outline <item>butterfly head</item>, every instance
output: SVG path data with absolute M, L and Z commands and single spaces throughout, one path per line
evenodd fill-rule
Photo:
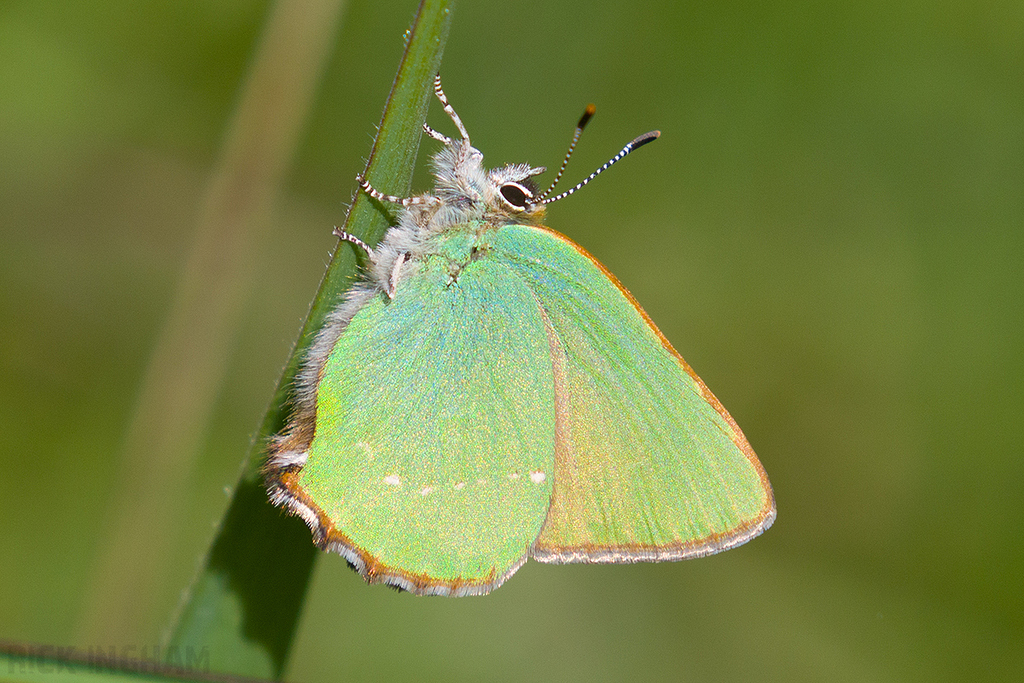
M 545 190 L 538 192 L 534 177 L 546 171 L 546 167 L 533 167 L 527 164 L 511 164 L 489 171 L 483 167 L 483 154 L 471 145 L 469 135 L 464 125 L 445 97 L 438 74 L 434 83 L 435 95 L 460 133 L 460 137 L 449 137 L 424 124 L 423 129 L 429 136 L 442 143 L 442 148 L 431 157 L 436 182 L 434 194 L 406 200 L 376 193 L 378 198 L 397 200 L 405 206 L 430 203 L 446 207 L 444 215 L 450 223 L 476 217 L 501 222 L 539 223 L 544 215 L 546 205 L 570 196 L 633 150 L 654 140 L 661 134 L 657 130 L 646 133 L 629 142 L 619 153 L 572 188 L 557 195 L 552 194 L 567 165 L 580 135 L 595 111 L 594 105 L 588 105 L 578 123 L 567 153 L 555 178 Z M 363 181 L 367 192 L 373 190 Z
M 446 139 L 442 148 L 431 158 L 435 179 L 435 195 L 446 204 L 477 212 L 493 219 L 510 219 L 515 221 L 532 222 L 540 220 L 544 214 L 544 206 L 538 199 L 538 189 L 533 177 L 545 172 L 545 167 L 532 167 L 527 164 L 511 164 L 495 169 L 484 169 L 482 152 L 471 146 L 468 139 Z

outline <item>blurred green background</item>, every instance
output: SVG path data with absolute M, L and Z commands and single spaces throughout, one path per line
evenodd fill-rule
M 336 555 L 320 558 L 286 676 L 296 681 L 395 677 L 445 680 L 589 679 L 908 681 L 1020 680 L 1024 673 L 1024 8 L 1018 0 L 966 3 L 914 2 L 472 2 L 457 6 L 443 69 L 446 92 L 492 166 L 513 160 L 555 166 L 587 101 L 599 107 L 565 180 L 578 180 L 640 132 L 659 127 L 663 137 L 550 211 L 548 224 L 583 244 L 622 280 L 740 423 L 772 478 L 780 514 L 765 536 L 720 556 L 678 564 L 556 567 L 530 563 L 489 598 L 423 599 L 364 584 Z M 270 3 L 250 0 L 54 3 L 8 0 L 0 5 L 0 463 L 0 639 L 94 646 L 156 644 L 210 537 L 329 257 L 398 63 L 415 1 L 345 3 L 281 183 L 267 209 L 268 229 L 254 232 L 217 362 L 192 453 L 173 464 L 158 522 L 142 538 L 111 542 L 112 521 L 130 507 L 133 477 L 147 477 L 146 461 L 127 463 L 129 425 L 178 290 Z M 129 590 L 149 570 L 157 588 L 114 620 L 102 610 L 111 585 Z M 111 574 L 103 558 L 133 552 L 135 539 L 156 568 L 121 561 Z M 451 128 L 436 105 L 428 119 L 443 132 Z M 421 168 L 414 187 L 429 188 L 429 175 Z

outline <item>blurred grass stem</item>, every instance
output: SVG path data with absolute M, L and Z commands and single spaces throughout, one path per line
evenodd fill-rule
M 341 0 L 278 0 L 270 10 L 204 197 L 192 243 L 170 311 L 154 347 L 125 437 L 115 497 L 108 513 L 108 536 L 95 561 L 92 584 L 78 629 L 78 642 L 135 642 L 151 619 L 153 597 L 164 578 L 165 559 L 172 540 L 152 532 L 156 528 L 176 528 L 168 519 L 182 518 L 182 493 L 201 449 L 237 336 L 242 311 L 256 274 L 259 250 L 324 65 L 327 60 L 345 1 Z

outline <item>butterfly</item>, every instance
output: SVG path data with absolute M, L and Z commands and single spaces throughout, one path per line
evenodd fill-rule
M 556 196 L 553 191 L 594 108 L 589 106 L 578 124 L 565 160 L 550 187 L 539 193 L 535 178 L 547 169 L 516 163 L 488 171 L 436 78 L 433 90 L 460 135 L 452 139 L 425 125 L 423 130 L 442 145 L 431 161 L 436 182 L 433 192 L 405 198 L 383 194 L 359 177 L 360 188 L 377 202 L 401 206 L 397 222 L 373 248 L 345 231 L 334 233 L 366 253 L 366 270 L 330 314 L 306 356 L 296 380 L 292 414 L 286 428 L 271 440 L 264 472 L 270 500 L 306 521 L 318 547 L 341 554 L 369 583 L 383 583 L 418 594 L 461 596 L 488 593 L 509 578 L 529 558 L 548 563 L 627 563 L 700 557 L 735 547 L 764 532 L 776 518 L 775 502 L 767 475 L 735 421 L 616 278 L 580 245 L 542 225 L 546 205 L 571 195 L 630 152 L 658 138 L 658 131 L 639 136 L 577 186 Z

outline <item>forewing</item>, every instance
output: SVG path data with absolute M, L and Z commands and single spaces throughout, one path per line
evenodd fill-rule
M 553 336 L 557 416 L 555 483 L 549 516 L 532 553 L 538 560 L 554 562 L 588 561 L 605 562 L 674 559 L 707 555 L 742 543 L 765 530 L 775 518 L 774 500 L 765 472 L 736 423 L 615 278 L 579 246 L 548 229 L 506 225 L 493 239 L 496 255 L 522 278 L 540 303 Z
M 555 406 L 550 345 L 542 314 L 524 282 L 484 258 L 468 264 L 455 281 L 443 267 L 427 268 L 403 281 L 392 301 L 378 295 L 355 315 L 330 354 L 318 388 L 316 430 L 305 465 L 297 477 L 296 493 L 312 504 L 326 532 L 325 544 L 343 554 L 369 580 L 389 583 L 418 593 L 460 595 L 487 592 L 513 573 L 524 561 L 544 522 L 550 500 L 554 462 Z

